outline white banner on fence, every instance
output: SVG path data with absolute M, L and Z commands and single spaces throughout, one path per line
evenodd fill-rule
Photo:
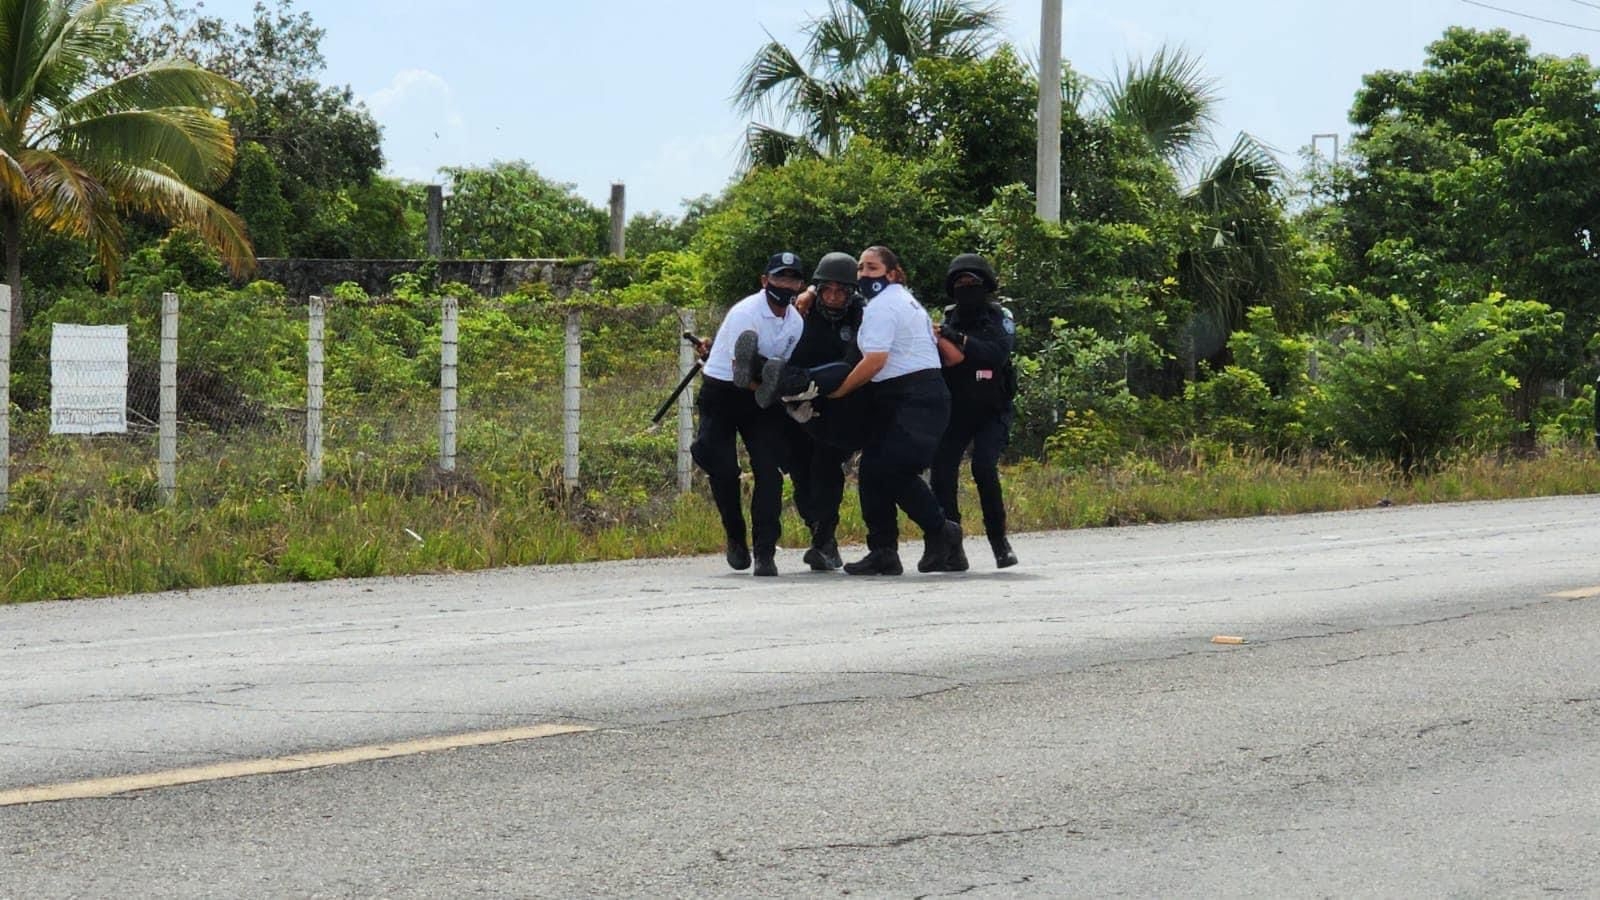
M 55 323 L 53 327 L 51 353 L 52 384 L 51 399 L 51 434 L 75 434 L 125 433 L 127 429 L 128 350 L 126 325 L 90 326 Z

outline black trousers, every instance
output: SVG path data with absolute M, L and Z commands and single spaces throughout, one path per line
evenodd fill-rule
M 931 486 L 947 518 L 957 522 L 962 521 L 958 503 L 958 479 L 961 460 L 969 445 L 971 449 L 971 472 L 977 487 L 986 534 L 993 540 L 1006 535 L 1006 514 L 999 474 L 999 459 L 1008 445 L 1013 415 L 1010 411 L 998 413 L 953 409 L 951 420 L 935 454 L 930 475 Z
M 750 461 L 754 484 L 750 513 L 751 529 L 749 546 L 757 553 L 773 553 L 781 533 L 782 471 L 785 461 L 782 433 L 783 413 L 778 408 L 762 409 L 756 404 L 753 393 L 727 382 L 706 377 L 698 395 L 699 429 L 690 454 L 706 475 L 729 543 L 746 544 L 746 528 L 740 488 L 740 470 L 736 441 L 742 439 Z
M 854 451 L 834 446 L 813 436 L 809 422 L 804 426 L 786 419 L 786 443 L 790 458 L 788 469 L 794 488 L 794 501 L 797 510 L 811 532 L 814 546 L 824 544 L 835 539 L 845 482 L 844 466 Z
M 926 370 L 869 385 L 872 414 L 877 425 L 862 452 L 859 473 L 859 495 L 869 549 L 898 549 L 898 506 L 926 533 L 938 531 L 945 521 L 943 509 L 921 474 L 930 465 L 950 415 L 950 393 L 938 370 Z

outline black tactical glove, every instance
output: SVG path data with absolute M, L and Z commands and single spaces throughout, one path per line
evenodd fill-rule
M 966 339 L 966 335 L 949 324 L 945 323 L 939 326 L 939 330 L 940 336 L 950 341 L 958 346 L 962 346 Z

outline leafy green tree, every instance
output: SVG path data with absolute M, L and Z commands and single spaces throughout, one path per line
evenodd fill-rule
M 275 163 L 259 144 L 247 143 L 241 147 L 235 173 L 236 189 L 235 210 L 246 223 L 256 252 L 264 256 L 279 257 L 285 255 L 292 211 L 282 192 L 281 178 Z
M 899 253 L 911 277 L 913 290 L 926 304 L 942 303 L 944 268 L 950 256 L 939 243 L 951 174 L 939 159 L 909 160 L 884 152 L 867 141 L 856 141 L 837 158 L 795 160 L 779 168 L 757 170 L 729 189 L 718 208 L 704 217 L 690 247 L 706 261 L 708 299 L 724 304 L 753 291 L 760 268 L 770 254 L 784 248 L 799 253 L 810 265 L 829 251 L 842 250 L 855 254 L 871 244 L 884 244 Z
M 421 245 L 422 220 L 416 220 L 415 234 L 398 235 L 386 227 L 377 240 L 338 231 L 353 221 L 384 226 L 396 221 L 411 221 L 394 201 L 393 191 L 375 181 L 383 164 L 380 127 L 348 86 L 325 85 L 318 78 L 327 65 L 320 46 L 326 32 L 305 12 L 295 10 L 293 0 L 256 3 L 249 23 L 234 24 L 173 0 L 162 0 L 154 15 L 130 28 L 124 52 L 100 67 L 100 77 L 111 77 L 145 62 L 179 55 L 234 80 L 243 91 L 225 107 L 239 142 L 260 145 L 277 171 L 281 196 L 291 210 L 281 253 L 301 256 L 416 255 L 406 248 Z M 248 201 L 243 196 L 242 172 L 215 190 L 218 201 L 235 207 L 276 208 L 258 181 Z M 380 204 L 369 211 L 351 207 L 362 200 Z M 372 252 L 359 254 L 354 247 L 365 244 Z
M 687 244 L 682 223 L 663 213 L 653 212 L 648 214 L 637 213 L 630 217 L 625 228 L 624 241 L 628 257 L 642 258 L 658 252 L 682 250 Z
M 1320 400 L 1312 413 L 1325 436 L 1361 455 L 1388 459 L 1407 472 L 1434 463 L 1446 452 L 1485 437 L 1503 438 L 1504 399 L 1518 384 L 1508 372 L 1516 346 L 1524 332 L 1518 307 L 1497 294 L 1473 303 L 1448 308 L 1441 319 L 1433 320 L 1404 300 L 1365 301 L 1357 336 L 1349 337 L 1337 346 L 1324 346 Z
M 525 161 L 495 162 L 486 167 L 449 167 L 441 170 L 447 178 L 444 222 L 446 255 L 464 258 L 543 258 L 596 257 L 604 254 L 609 237 L 609 214 L 575 194 L 573 185 L 548 181 Z
M 290 245 L 293 255 L 307 258 L 414 259 L 423 256 L 426 225 L 425 192 L 420 186 L 375 175 L 364 184 L 353 185 L 322 193 L 321 201 Z
M 867 82 L 857 103 L 842 116 L 849 131 L 872 140 L 880 148 L 905 157 L 922 158 L 937 154 L 948 161 L 957 181 L 953 188 L 964 210 L 973 210 L 988 204 L 1002 186 L 1034 180 L 1037 80 L 1009 46 L 1001 46 L 993 54 L 979 59 L 932 57 L 916 59 L 908 68 L 875 76 Z
M 780 122 L 794 121 L 800 128 L 796 134 L 768 124 L 752 123 L 747 132 L 746 161 L 755 165 L 777 165 L 795 156 L 841 153 L 849 134 L 845 118 L 872 76 L 899 73 L 921 58 L 977 59 L 988 49 L 1000 23 L 999 7 L 965 0 L 830 0 L 828 13 L 812 18 L 803 28 L 807 36 L 807 47 L 799 55 L 774 39 L 762 47 L 743 70 L 735 95 L 735 106 L 741 114 L 767 113 Z
M 365 182 L 383 167 L 380 128 L 349 87 L 324 85 L 317 78 L 327 65 L 320 46 L 326 31 L 316 26 L 309 13 L 294 11 L 294 0 L 257 1 L 249 24 L 237 24 L 199 13 L 201 6 L 162 0 L 158 12 L 129 30 L 123 53 L 101 64 L 101 77 L 117 75 L 157 59 L 183 57 L 238 83 L 244 95 L 228 107 L 228 115 L 242 142 L 253 141 L 267 148 L 285 180 L 291 202 L 303 188 L 327 190 Z
M 1563 338 L 1547 375 L 1564 375 L 1582 363 L 1585 345 L 1600 325 L 1600 296 L 1593 288 L 1600 276 L 1600 252 L 1593 229 L 1600 216 L 1600 116 L 1600 72 L 1583 57 L 1561 58 L 1533 54 L 1528 40 L 1505 32 L 1452 28 L 1429 47 L 1422 69 L 1411 72 L 1382 71 L 1367 76 L 1350 115 L 1358 130 L 1352 149 L 1358 164 L 1340 208 L 1336 234 L 1350 267 L 1345 277 L 1372 293 L 1398 292 L 1420 303 L 1469 304 L 1491 290 L 1542 301 L 1565 315 Z
M 114 58 L 126 37 L 128 17 L 138 0 L 0 0 L 0 221 L 12 298 L 13 338 L 20 336 L 25 320 L 21 281 L 24 227 L 30 223 L 49 231 L 73 235 L 90 243 L 107 275 L 114 275 L 122 258 L 123 213 L 132 211 L 195 227 L 237 273 L 253 267 L 253 253 L 242 221 L 202 192 L 227 178 L 234 162 L 234 143 L 226 121 L 211 112 L 235 92 L 228 80 L 185 61 L 163 60 L 140 67 L 115 80 L 93 84 L 89 76 L 96 63 Z

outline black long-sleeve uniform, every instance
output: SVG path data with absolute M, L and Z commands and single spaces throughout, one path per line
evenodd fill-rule
M 785 377 L 794 385 L 817 384 L 819 396 L 809 401 L 818 414 L 803 424 L 788 419 L 788 440 L 792 462 L 790 476 L 795 484 L 795 505 L 812 532 L 814 547 L 833 546 L 845 484 L 844 467 L 850 456 L 864 444 L 868 425 L 865 397 L 859 392 L 839 399 L 825 399 L 827 394 L 838 387 L 862 356 L 855 339 L 865 302 L 855 295 L 839 316 L 829 317 L 817 302 L 806 317 L 803 335 L 790 358 Z
M 957 499 L 957 482 L 961 459 L 970 444 L 972 451 L 971 469 L 978 490 L 985 529 L 991 543 L 1005 540 L 1006 516 L 998 468 L 999 459 L 1008 444 L 1014 413 L 1013 399 L 1016 389 L 1016 374 L 1011 358 L 1015 342 L 1013 321 L 999 303 L 987 302 L 970 306 L 952 305 L 945 309 L 944 328 L 962 334 L 963 362 L 942 370 L 951 394 L 951 419 L 936 451 L 929 480 L 947 518 L 961 522 Z

